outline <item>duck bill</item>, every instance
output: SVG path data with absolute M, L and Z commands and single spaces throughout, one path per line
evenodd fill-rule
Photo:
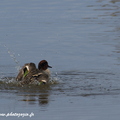
M 48 65 L 48 68 L 52 68 L 52 67 Z

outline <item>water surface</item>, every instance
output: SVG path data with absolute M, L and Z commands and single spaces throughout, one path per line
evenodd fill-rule
M 0 105 L 0 113 L 30 113 L 34 113 L 32 119 L 39 120 L 39 119 L 44 120 L 48 119 L 51 120 L 62 120 L 66 119 L 73 120 L 73 119 L 80 120 L 107 120 L 105 119 L 114 120 L 112 119 L 119 120 L 120 114 L 120 73 L 119 75 L 120 67 L 120 41 L 119 43 L 120 35 L 120 26 L 119 22 L 120 16 L 120 0 L 105 0 L 107 1 L 99 0 L 84 1 L 74 0 L 63 0 L 59 1 L 53 0 L 52 1 L 32 0 L 27 1 L 23 0 L 19 1 L 13 0 L 5 0 L 0 2 L 0 35 L 1 37 L 0 44 L 0 96 L 1 100 Z M 51 69 L 52 75 L 51 84 L 39 86 L 34 85 L 24 86 L 20 86 L 15 80 L 18 70 L 24 63 L 33 62 L 37 64 L 41 59 L 46 59 L 53 68 Z M 17 120 L 17 117 L 0 117 L 4 120 L 8 119 L 13 120 Z M 29 117 L 19 117 L 19 119 L 29 119 Z

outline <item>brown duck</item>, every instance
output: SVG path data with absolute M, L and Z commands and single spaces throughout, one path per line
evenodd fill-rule
M 38 69 L 37 69 L 35 64 L 33 63 L 26 63 L 20 70 L 16 78 L 17 81 L 21 81 L 21 84 L 28 84 L 34 82 L 36 80 L 41 83 L 48 83 L 50 76 L 50 70 L 47 68 L 51 68 L 53 67 L 49 66 L 47 61 L 45 60 L 41 60 L 43 61 L 40 61 L 38 65 Z

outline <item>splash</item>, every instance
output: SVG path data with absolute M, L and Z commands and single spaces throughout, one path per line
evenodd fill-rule
M 58 84 L 59 82 L 58 83 L 59 79 L 58 74 L 57 72 L 53 73 L 52 72 L 49 82 L 49 84 Z
M 15 55 L 4 43 L 3 46 L 0 42 L 0 45 L 4 47 L 7 51 L 7 52 L 12 60 L 15 62 L 16 66 L 15 68 L 17 69 L 17 72 L 20 68 L 19 61 L 17 60 Z M 18 56 L 20 56 L 19 53 Z
M 46 84 L 41 84 L 39 81 L 35 80 L 35 81 L 28 84 L 22 84 L 21 81 L 16 81 L 15 77 L 4 77 L 0 78 L 0 90 L 12 90 L 10 89 L 14 90 L 17 90 L 18 88 L 23 89 L 21 88 L 29 89 L 27 88 L 32 89 L 39 89 L 37 90 L 41 89 L 45 89 L 48 88 L 52 85 L 59 84 L 58 79 L 59 78 L 54 75 L 56 74 L 52 74 L 52 75 L 48 83 Z

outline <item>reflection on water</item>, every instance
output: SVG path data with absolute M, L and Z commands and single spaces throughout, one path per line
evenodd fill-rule
M 49 95 L 48 90 L 46 93 L 42 93 L 41 90 L 39 94 L 41 95 L 36 95 L 36 93 L 32 93 L 20 95 L 18 95 L 24 97 L 19 101 L 24 101 L 29 103 L 30 104 L 36 104 L 36 101 L 38 101 L 38 103 L 40 106 L 44 106 L 44 108 L 47 104 L 48 106 L 49 100 Z M 46 91 L 45 89 L 44 92 Z
M 112 3 L 120 2 L 120 0 L 111 0 Z
M 48 98 L 49 94 L 41 94 L 43 95 L 39 95 L 39 103 L 40 105 L 44 105 L 48 104 Z

